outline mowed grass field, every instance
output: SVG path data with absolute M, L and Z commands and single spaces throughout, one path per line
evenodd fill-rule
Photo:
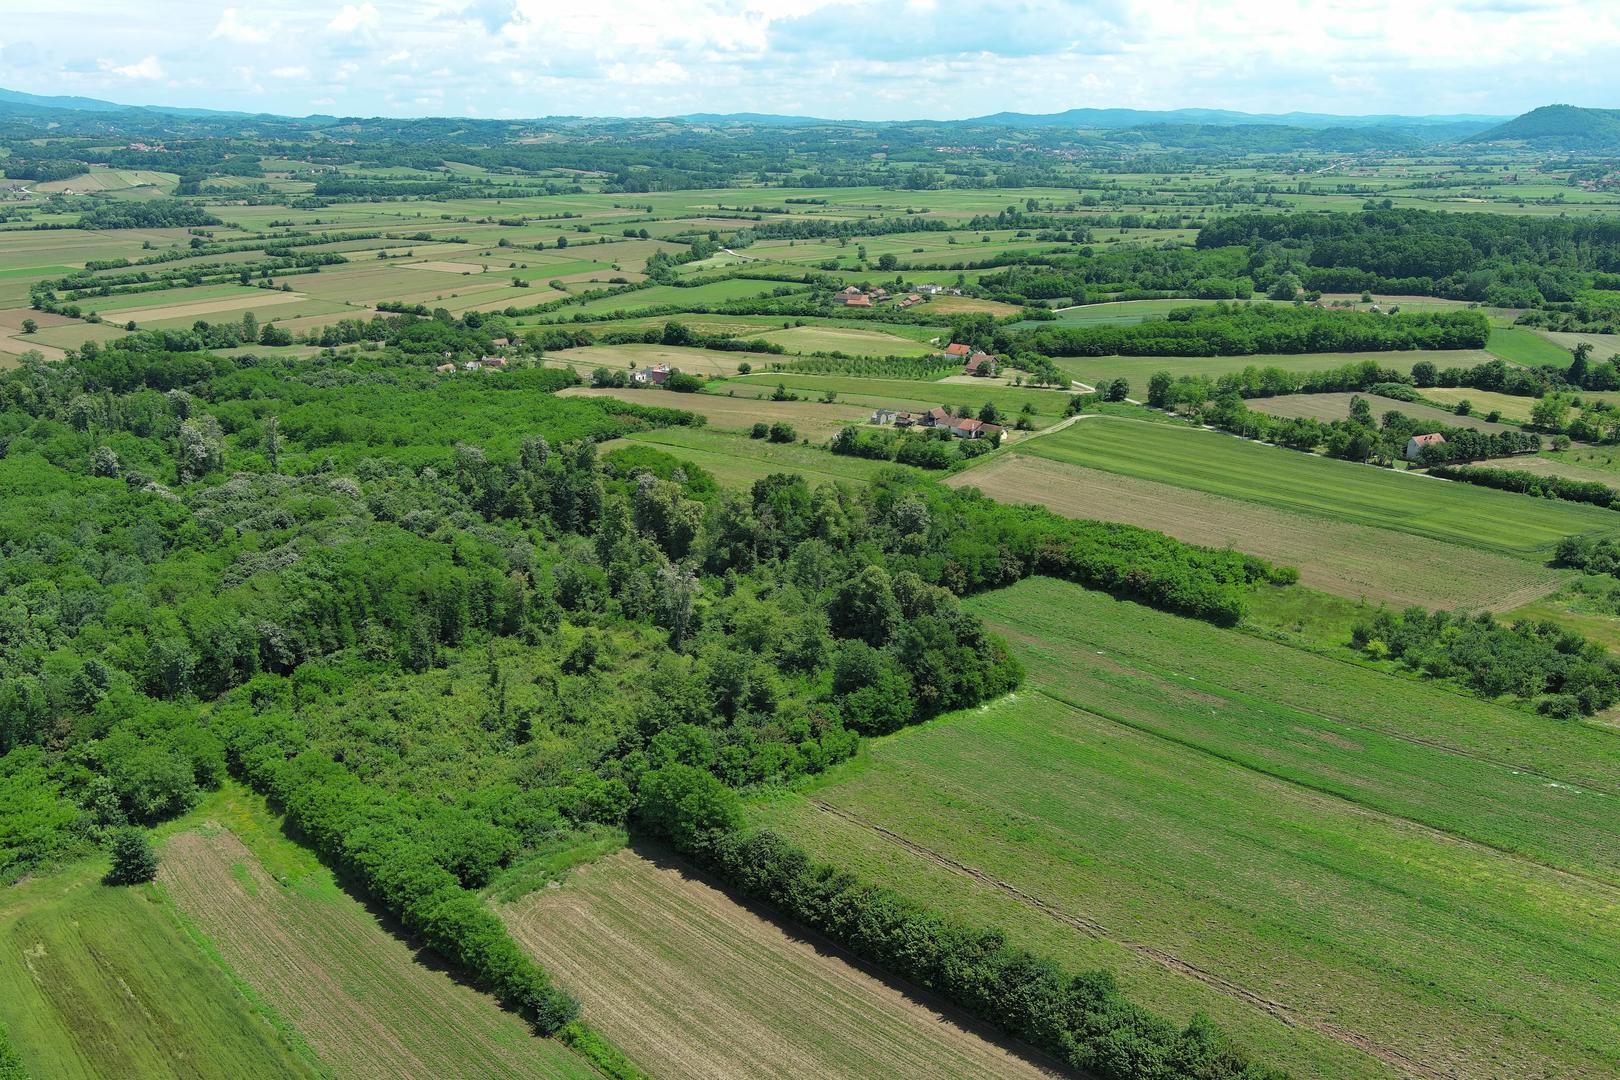
M 158 888 L 110 888 L 99 883 L 106 866 L 98 860 L 0 890 L 0 1020 L 33 1080 L 117 1077 L 268 1078 L 329 1076 L 309 1048 L 265 1005 L 246 996 L 232 978 L 185 929 L 172 903 Z
M 537 1037 L 520 1017 L 501 1008 L 495 1000 L 454 978 L 437 958 L 399 937 L 390 923 L 342 889 L 311 852 L 287 839 L 260 799 L 240 788 L 228 787 L 193 817 L 195 826 L 173 833 L 163 845 L 159 882 L 176 907 L 244 981 L 295 1028 L 333 1072 L 343 1077 L 480 1076 L 588 1078 L 597 1073 L 562 1043 Z
M 1518 607 L 1556 590 L 1570 575 L 1521 558 L 1451 545 L 1439 540 L 1272 507 L 1159 482 L 1018 454 L 1008 454 L 946 480 L 952 486 L 973 486 L 1004 504 L 1037 504 L 1069 517 L 1124 522 L 1160 531 L 1192 544 L 1239 550 L 1297 568 L 1305 585 L 1346 598 L 1400 607 L 1416 604 L 1433 609 L 1505 610 Z
M 1300 1076 L 1601 1077 L 1620 1069 L 1620 1017 L 1610 1004 L 1620 989 L 1620 848 L 1614 823 L 1620 763 L 1611 734 L 1467 699 L 1442 689 L 1036 578 L 969 602 L 1011 645 L 1030 672 L 1025 687 L 1009 699 L 881 739 L 799 798 L 770 799 L 751 811 L 816 851 L 959 914 L 1004 925 L 1013 940 L 1073 964 L 1110 963 L 1137 999 L 1179 1019 L 1201 1007 L 1248 1045 Z
M 792 353 L 837 352 L 862 356 L 924 356 L 941 351 L 936 347 L 889 333 L 848 327 L 816 326 L 800 326 L 749 335 L 760 340 L 778 343 Z
M 1545 562 L 1560 539 L 1570 534 L 1613 535 L 1620 533 L 1620 516 L 1597 507 L 1540 499 L 1327 458 L 1243 440 L 1221 432 L 1098 416 L 1014 447 L 1017 453 L 1194 490 L 1282 510 L 1411 534 L 1457 545 Z
M 754 910 L 659 852 L 624 850 L 576 869 L 558 889 L 541 890 L 499 910 L 516 938 L 569 987 L 576 987 L 590 1021 L 655 1076 L 672 1078 L 831 1077 L 1036 1077 L 1053 1075 L 990 1039 L 984 1031 L 876 977 L 826 942 L 808 939 Z
M 622 345 L 600 345 L 546 352 L 546 363 L 566 365 L 585 375 L 599 367 L 627 371 L 654 366 L 661 363 L 688 373 L 705 376 L 719 376 L 735 374 L 740 363 L 761 364 L 772 355 L 709 350 L 687 347 L 637 343 Z
M 747 376 L 729 378 L 725 383 L 709 387 L 710 392 L 769 397 L 779 385 L 804 397 L 819 398 L 828 391 L 835 392 L 839 399 L 868 406 L 920 411 L 943 405 L 953 408 L 965 406 L 976 411 L 988 402 L 993 403 L 1011 420 L 1027 404 L 1037 416 L 1049 421 L 1062 418 L 1071 394 L 1056 390 L 1012 387 L 991 380 L 937 381 L 834 375 L 825 376 L 791 371 L 757 371 Z

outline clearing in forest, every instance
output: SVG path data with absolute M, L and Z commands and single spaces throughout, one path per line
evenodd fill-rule
M 854 405 L 800 401 L 796 402 L 775 402 L 700 393 L 680 394 L 643 390 L 575 387 L 560 391 L 559 397 L 605 397 L 640 405 L 652 405 L 696 413 L 705 417 L 713 428 L 747 432 L 756 423 L 788 422 L 800 437 L 809 437 L 813 443 L 823 443 L 844 426 L 866 422 L 870 416 L 870 410 Z
M 657 853 L 624 850 L 576 870 L 560 888 L 541 890 L 500 911 L 515 937 L 566 985 L 576 989 L 591 1023 L 658 1077 L 891 1077 L 1036 1077 L 1053 1075 L 948 1013 L 872 975 L 829 943 L 791 931 L 695 875 L 686 865 Z

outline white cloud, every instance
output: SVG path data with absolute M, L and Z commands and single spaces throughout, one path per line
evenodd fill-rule
M 277 78 L 307 80 L 311 75 L 310 69 L 304 66 L 284 66 L 271 69 L 270 74 Z
M 383 65 L 391 65 L 405 62 L 411 59 L 412 53 L 407 49 L 401 49 L 386 57 L 383 61 Z
M 129 79 L 158 80 L 165 78 L 165 72 L 155 55 L 149 55 L 136 63 L 125 65 L 118 65 L 115 61 L 104 59 L 98 61 L 98 67 L 102 70 Z
M 356 5 L 345 5 L 327 24 L 327 29 L 334 33 L 351 33 L 375 29 L 381 21 L 377 8 L 369 1 Z
M 220 19 L 211 36 L 240 44 L 263 44 L 270 41 L 274 32 L 274 27 L 257 27 L 243 20 L 235 8 L 227 8 L 222 11 Z

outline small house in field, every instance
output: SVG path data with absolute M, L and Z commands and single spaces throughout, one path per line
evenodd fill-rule
M 923 298 L 916 293 L 912 293 L 898 300 L 896 306 L 902 310 L 923 302 Z
M 638 385 L 663 386 L 669 377 L 671 371 L 666 364 L 659 364 L 652 367 L 639 370 L 633 373 L 632 380 Z
M 984 422 L 974 418 L 962 418 L 952 421 L 950 430 L 955 437 L 967 439 L 992 438 L 1002 433 L 1004 429 L 999 425 Z
M 506 357 L 485 355 L 481 357 L 480 362 L 483 367 L 494 369 L 504 368 L 508 366 L 508 362 Z
M 993 355 L 982 352 L 975 352 L 964 363 L 963 374 L 975 376 L 994 376 L 996 372 L 996 360 Z
M 845 295 L 843 298 L 843 303 L 845 307 L 868 308 L 872 307 L 872 299 L 864 294 L 857 293 L 853 295 Z
M 1446 441 L 1443 435 L 1439 433 L 1432 433 L 1412 436 L 1407 443 L 1404 456 L 1407 461 L 1414 462 L 1421 460 L 1423 449 L 1428 446 L 1443 445 Z
M 946 347 L 944 354 L 947 358 L 965 361 L 973 354 L 973 350 L 971 346 L 961 343 L 952 343 Z
M 502 348 L 510 346 L 512 343 L 510 339 L 506 337 L 500 337 L 493 339 L 493 347 Z
M 954 418 L 948 409 L 941 407 L 935 407 L 920 415 L 916 421 L 917 426 L 926 427 L 946 427 L 950 425 Z
M 893 410 L 883 408 L 879 408 L 872 414 L 870 422 L 876 425 L 887 425 L 895 422 L 898 414 Z

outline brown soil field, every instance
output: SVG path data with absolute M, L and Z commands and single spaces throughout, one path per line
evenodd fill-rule
M 1408 534 L 1323 519 L 1072 465 L 1011 455 L 951 477 L 946 482 L 954 486 L 973 486 L 1001 502 L 1039 504 L 1065 516 L 1123 522 L 1161 531 L 1186 542 L 1213 547 L 1229 547 L 1298 568 L 1304 585 L 1348 598 L 1401 606 L 1509 610 L 1553 592 L 1569 575 L 1522 560 L 1475 551 Z
M 363 1078 L 413 1077 L 593 1077 L 595 1072 L 559 1043 L 534 1036 L 521 1018 L 502 1009 L 492 998 L 450 977 L 432 956 L 411 947 L 357 901 L 329 882 L 301 881 L 286 887 L 270 876 L 253 853 L 230 830 L 212 827 L 175 834 L 165 844 L 159 878 L 181 912 L 210 940 L 229 966 L 270 1002 L 339 1076 Z
M 662 855 L 625 850 L 581 868 L 560 888 L 539 891 L 500 911 L 517 939 L 580 995 L 589 1021 L 657 1076 L 669 1078 L 849 1078 L 1036 1077 L 1055 1075 L 954 1019 L 935 1006 L 871 975 L 831 945 L 786 930 Z
M 676 394 L 653 390 L 603 389 L 578 387 L 562 390 L 558 396 L 609 397 L 637 404 L 679 409 L 704 415 L 713 428 L 746 431 L 756 422 L 772 423 L 781 420 L 790 423 L 801 437 L 807 436 L 814 442 L 825 440 L 850 423 L 863 423 L 869 419 L 872 410 L 840 403 L 827 404 L 815 402 L 779 402 L 705 394 Z
M 1518 429 L 1513 425 L 1490 422 L 1480 417 L 1458 415 L 1453 412 L 1420 403 L 1411 403 L 1369 394 L 1361 395 L 1345 392 L 1336 393 L 1303 394 L 1251 399 L 1246 403 L 1250 409 L 1277 417 L 1314 419 L 1325 422 L 1347 419 L 1352 398 L 1362 396 L 1368 403 L 1376 421 L 1386 412 L 1396 411 L 1420 421 L 1431 422 L 1437 426 L 1466 427 L 1485 432 L 1499 432 Z

